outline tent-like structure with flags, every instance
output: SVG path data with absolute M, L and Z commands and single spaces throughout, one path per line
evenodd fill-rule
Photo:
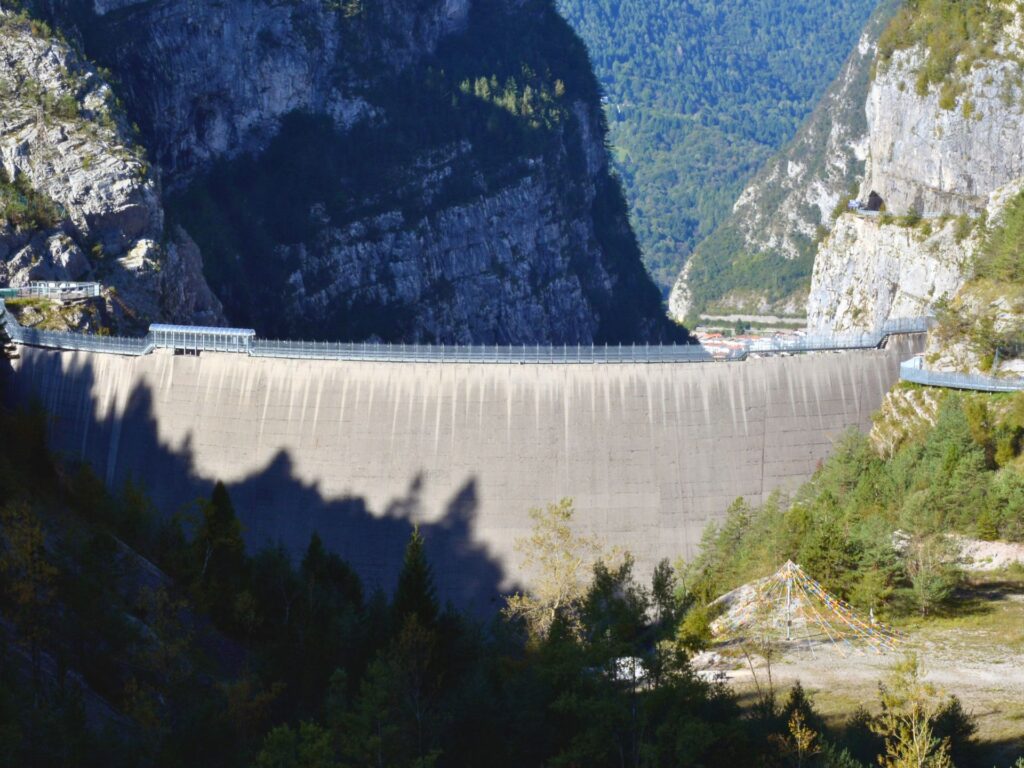
M 829 593 L 796 564 L 788 560 L 774 575 L 746 585 L 716 600 L 725 609 L 722 615 L 711 624 L 715 636 L 726 642 L 755 637 L 790 643 L 806 643 L 812 650 L 823 645 L 832 646 L 843 655 L 871 651 L 880 654 L 896 650 L 904 638 L 899 632 L 874 620 L 873 614 L 863 618 L 851 605 Z

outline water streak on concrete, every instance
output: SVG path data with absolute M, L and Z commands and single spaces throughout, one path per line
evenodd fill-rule
M 24 348 L 11 377 L 16 400 L 38 396 L 54 417 L 54 443 L 63 453 L 93 462 L 98 474 L 116 487 L 130 477 L 145 481 L 158 507 L 170 511 L 217 479 L 242 487 L 285 455 L 293 477 L 329 500 L 358 497 L 378 515 L 416 486 L 420 502 L 411 513 L 424 523 L 438 523 L 455 496 L 472 488 L 473 512 L 467 535 L 502 567 L 507 588 L 517 577 L 513 543 L 529 529 L 528 509 L 569 495 L 575 498 L 580 526 L 635 554 L 641 572 L 661 559 L 693 555 L 703 532 L 739 495 L 758 502 L 775 489 L 793 489 L 807 479 L 847 427 L 867 428 L 886 391 L 897 381 L 899 360 L 910 355 L 914 344 L 905 339 L 894 349 L 753 360 L 736 364 L 568 365 L 487 365 L 290 361 L 205 353 L 200 358 L 159 353 L 137 358 Z M 245 494 L 235 500 L 250 542 L 258 545 L 288 538 L 290 520 L 302 517 L 293 500 L 279 493 Z M 340 519 L 330 538 L 346 542 L 344 554 L 361 573 L 397 570 L 398 563 L 367 562 L 380 552 L 360 544 Z M 145 436 L 148 430 L 163 453 L 187 451 L 192 477 L 164 470 Z

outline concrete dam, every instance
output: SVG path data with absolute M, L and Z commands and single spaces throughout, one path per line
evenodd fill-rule
M 870 428 L 870 417 L 899 376 L 899 362 L 920 349 L 921 336 L 893 336 L 885 349 L 749 359 L 741 363 L 553 365 L 365 362 L 273 359 L 205 352 L 198 356 L 176 355 L 168 349 L 137 357 L 20 347 L 20 358 L 5 364 L 8 398 L 22 404 L 37 398 L 52 416 L 51 443 L 67 459 L 87 461 L 114 490 L 130 480 L 142 482 L 159 510 L 168 515 L 207 493 L 217 479 L 228 485 L 250 547 L 279 544 L 300 555 L 314 532 L 354 566 L 370 587 L 391 588 L 399 569 L 404 545 L 414 523 L 423 531 L 442 593 L 457 604 L 484 607 L 519 582 L 514 541 L 529 532 L 528 509 L 572 496 L 579 527 L 633 553 L 644 580 L 659 559 L 694 555 L 704 530 L 739 496 L 758 503 L 776 489 L 791 490 L 807 479 L 847 428 Z

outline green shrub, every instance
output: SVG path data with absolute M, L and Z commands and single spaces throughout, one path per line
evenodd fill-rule
M 917 71 L 916 90 L 924 96 L 934 84 L 943 86 L 939 104 L 946 110 L 955 106 L 959 86 L 954 82 L 956 76 L 970 71 L 976 62 L 993 56 L 996 44 L 1012 16 L 1005 4 L 997 0 L 908 0 L 879 39 L 878 62 L 883 69 L 890 63 L 895 53 L 919 45 L 925 47 L 925 60 Z
M 1011 200 L 1004 210 L 1002 221 L 989 235 L 976 257 L 974 267 L 975 277 L 1016 284 L 1024 283 L 1024 192 Z M 958 235 L 960 226 L 958 219 Z
M 77 99 L 71 94 L 65 94 L 55 101 L 53 109 L 53 114 L 62 119 L 67 120 L 72 120 L 78 118 L 80 113 L 80 109 Z
M 956 219 L 954 231 L 954 237 L 957 244 L 960 244 L 969 237 L 975 225 L 975 221 L 967 214 L 961 214 Z
M 0 222 L 19 230 L 49 229 L 55 226 L 63 216 L 61 209 L 55 202 L 32 188 L 25 174 L 19 174 L 13 181 L 9 178 L 4 169 L 0 166 Z
M 712 639 L 711 625 L 712 619 L 712 610 L 707 606 L 695 606 L 688 611 L 679 626 L 677 634 L 677 642 L 691 652 L 698 652 L 706 648 Z

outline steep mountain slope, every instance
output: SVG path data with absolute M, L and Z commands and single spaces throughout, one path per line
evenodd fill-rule
M 844 212 L 818 253 L 808 307 L 809 323 L 813 328 L 845 330 L 872 327 L 891 317 L 921 314 L 946 305 L 975 273 L 975 261 L 991 240 L 990 224 L 998 227 L 1024 180 L 1024 88 L 1024 75 L 1020 8 L 1014 3 L 984 0 L 964 5 L 947 0 L 928 0 L 908 6 L 899 13 L 880 41 L 876 75 L 866 101 L 869 130 L 867 167 L 858 193 L 863 201 L 873 192 L 881 196 L 887 212 L 877 217 Z M 1012 284 L 988 292 L 983 304 L 1002 301 Z M 985 312 L 972 313 L 977 321 Z
M 674 286 L 670 300 L 670 313 L 679 319 L 704 311 L 730 311 L 800 313 L 806 295 L 817 243 L 834 222 L 833 212 L 842 197 L 853 193 L 864 171 L 868 128 L 864 105 L 868 94 L 877 41 L 898 7 L 898 0 L 886 0 L 877 7 L 835 81 L 792 141 L 777 153 L 739 195 L 728 218 L 705 240 L 701 242 Z
M 599 95 L 583 46 L 546 0 L 349 2 L 244 0 L 223 5 L 175 0 L 96 2 L 53 0 L 45 5 L 59 25 L 119 78 L 128 112 L 139 124 L 171 195 L 170 218 L 194 238 L 202 250 L 206 274 L 232 322 L 254 325 L 263 334 L 324 338 L 506 343 L 659 340 L 686 337 L 665 319 L 657 291 L 643 269 L 620 190 L 608 171 Z
M 756 0 L 752 2 L 697 0 L 558 0 L 558 7 L 587 43 L 607 98 L 617 169 L 623 176 L 646 262 L 660 285 L 668 291 L 694 246 L 709 235 L 727 214 L 743 184 L 775 150 L 791 138 L 842 65 L 878 0 L 848 0 L 819 4 Z
M 0 280 L 0 284 L 18 286 L 33 280 L 99 279 L 108 287 L 103 323 L 132 331 L 159 317 L 217 322 L 221 308 L 204 284 L 196 250 L 184 233 L 166 229 L 159 187 L 108 82 L 43 23 L 0 10 Z

